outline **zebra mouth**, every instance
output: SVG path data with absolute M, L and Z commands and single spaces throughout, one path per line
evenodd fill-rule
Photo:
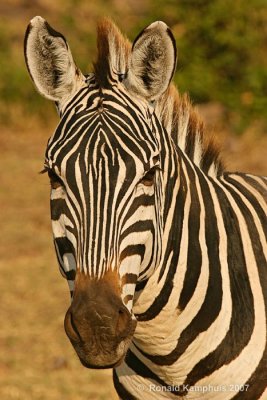
M 133 334 L 136 326 L 136 321 L 132 320 L 130 324 L 131 326 L 131 331 L 129 331 L 127 336 L 122 339 L 113 336 L 107 337 L 100 336 L 99 333 L 91 335 L 90 340 L 88 337 L 86 342 L 81 338 L 78 340 L 76 340 L 67 333 L 72 344 L 77 354 L 82 365 L 87 368 L 92 369 L 105 369 L 114 368 L 118 366 L 123 362 L 132 339 Z M 68 323 L 66 321 L 66 326 Z
M 83 359 L 79 358 L 80 361 L 83 366 L 89 369 L 109 369 L 119 367 L 117 366 L 121 365 L 125 358 L 125 353 L 122 357 L 115 362 L 107 365 L 97 365 L 89 363 Z
M 130 344 L 136 327 L 137 322 L 133 315 L 123 303 L 120 294 L 115 291 L 109 280 L 107 282 L 102 280 L 91 280 L 83 275 L 80 279 L 84 285 L 79 284 L 76 276 L 76 287 L 71 305 L 66 314 L 64 324 L 66 333 L 78 356 L 82 364 L 88 368 L 112 368 L 120 364 L 123 360 Z

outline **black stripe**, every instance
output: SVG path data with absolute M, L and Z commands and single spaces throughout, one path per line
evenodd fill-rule
M 142 262 L 144 257 L 145 251 L 145 245 L 141 244 L 137 244 L 139 245 L 130 245 L 128 246 L 121 252 L 119 261 L 121 262 L 126 258 L 133 255 L 139 255 L 141 258 L 141 262 Z
M 64 110 L 64 112 L 62 116 L 61 117 L 61 121 L 63 117 L 64 118 L 68 117 L 68 115 L 75 110 L 76 114 L 82 106 L 83 108 L 83 100 L 89 95 L 90 100 L 92 100 L 97 95 L 98 97 L 98 93 L 97 91 L 94 95 L 93 90 L 93 88 L 83 87 L 76 93 Z
M 146 280 L 143 280 L 139 282 L 137 282 L 136 286 L 136 290 L 134 291 L 138 292 L 144 289 L 148 281 L 148 279 L 144 279 Z
M 153 146 L 156 151 L 155 143 L 151 140 L 152 141 L 147 141 L 143 138 L 149 135 L 149 129 L 145 121 L 139 121 L 141 120 L 140 116 L 136 115 L 133 111 L 128 110 L 123 112 L 115 108 L 108 104 L 108 111 L 105 115 L 105 120 L 107 120 L 116 133 L 119 130 L 128 134 L 128 138 L 125 134 L 124 139 L 128 140 L 127 141 L 127 147 L 138 156 L 140 153 L 140 159 L 144 158 L 143 157 L 139 146 L 142 145 L 142 149 L 146 154 L 148 158 L 151 151 L 151 146 Z M 127 111 L 131 114 L 136 123 L 134 126 L 132 121 L 127 114 Z M 112 132 L 113 136 L 115 134 Z
M 241 174 L 235 173 L 234 175 L 240 176 L 253 188 L 260 193 L 266 203 L 267 201 L 267 183 L 266 179 L 265 182 L 262 177 L 254 176 L 256 177 L 245 175 L 247 174 Z M 260 179 L 263 182 L 261 183 L 259 183 L 257 179 L 256 181 L 256 178 Z M 231 174 L 227 175 L 230 177 L 233 175 Z M 264 184 L 262 183 L 264 182 Z
M 60 237 L 54 239 L 54 244 L 56 252 L 56 254 L 59 266 L 61 272 L 64 277 L 69 280 L 75 280 L 76 270 L 66 271 L 64 267 L 63 258 L 64 254 L 69 253 L 71 253 L 74 257 L 75 259 L 75 254 L 74 249 L 72 244 L 68 239 L 67 237 Z
M 183 310 L 186 306 L 193 294 L 197 284 L 201 269 L 202 261 L 202 255 L 199 240 L 200 218 L 200 204 L 198 196 L 202 193 L 197 194 L 195 179 L 195 175 L 192 170 L 188 167 L 187 172 L 189 177 L 190 185 L 191 201 L 191 205 L 189 213 L 188 232 L 188 240 L 187 265 L 184 281 L 183 287 L 181 293 L 178 306 L 179 310 Z
M 84 135 L 83 145 L 79 147 L 85 149 L 88 142 L 89 136 L 92 141 L 90 133 L 95 130 L 99 123 L 97 118 L 88 118 L 86 111 L 81 112 L 81 113 L 71 116 L 66 125 L 64 129 L 64 133 L 61 138 L 63 128 L 64 123 L 63 124 L 64 116 L 54 135 L 53 140 L 47 148 L 46 153 L 46 157 L 54 161 L 55 153 L 60 147 L 61 151 L 57 154 L 56 161 L 59 167 L 66 156 L 73 148 L 77 142 L 77 132 L 83 124 L 82 132 L 80 134 Z M 68 138 L 68 142 L 66 142 L 66 138 Z M 94 139 L 97 139 L 96 134 Z M 77 151 L 75 154 L 77 158 Z M 61 139 L 59 141 L 59 136 Z M 82 116 L 79 114 L 83 114 Z
M 130 109 L 134 109 L 137 114 L 141 114 L 140 115 L 143 119 L 143 112 L 141 108 L 139 107 L 139 103 L 135 102 L 137 101 L 131 97 L 126 91 L 122 91 L 116 86 L 114 86 L 112 91 L 111 100 L 114 99 L 115 99 L 115 104 L 117 102 L 116 98 L 120 100 L 123 107 L 129 107 Z
M 64 199 L 60 198 L 58 199 L 56 199 L 50 200 L 50 204 L 51 218 L 52 221 L 58 221 L 63 213 L 66 207 L 66 203 Z
M 129 235 L 133 233 L 150 232 L 153 234 L 155 229 L 154 230 L 154 226 L 152 220 L 140 220 L 134 223 L 125 230 L 120 236 L 119 240 L 119 244 Z
M 195 149 L 196 133 L 195 135 L 196 126 L 192 126 L 192 120 L 189 119 L 187 130 L 186 143 L 185 148 L 185 152 L 187 155 L 189 159 L 193 160 L 193 158 Z
M 182 391 L 176 390 L 171 390 L 170 385 L 168 384 L 156 374 L 147 367 L 129 348 L 125 360 L 125 362 L 128 366 L 130 368 L 138 375 L 144 378 L 148 379 L 148 385 L 154 384 L 153 383 L 153 381 L 156 382 L 157 386 L 168 388 L 168 392 L 178 397 L 185 395 L 185 392 L 181 390 Z M 140 396 L 142 396 L 143 395 L 141 391 Z M 164 391 L 163 389 L 162 392 Z
M 265 349 L 265 350 L 262 358 L 256 369 L 244 386 L 245 390 L 241 390 L 234 396 L 232 400 L 254 400 L 259 399 L 265 390 L 267 386 L 267 343 Z
M 59 237 L 54 239 L 55 242 L 59 251 L 61 257 L 63 258 L 63 255 L 67 253 L 72 253 L 74 256 L 74 251 L 72 243 L 71 243 L 67 237 Z
M 245 187 L 239 182 L 234 179 L 234 174 L 232 178 L 231 174 L 225 174 L 224 179 L 238 189 L 247 199 L 249 202 L 253 207 L 259 219 L 260 219 L 263 230 L 266 239 L 267 241 L 267 231 L 266 214 L 266 210 L 263 210 L 257 198 Z M 243 179 L 255 189 L 263 196 L 263 199 L 267 200 L 267 190 L 264 191 L 264 190 L 257 182 L 253 181 L 244 175 L 240 174 L 237 175 L 239 176 Z
M 135 198 L 131 206 L 127 212 L 124 218 L 124 221 L 126 221 L 130 219 L 132 215 L 134 215 L 138 209 L 142 206 L 150 206 L 154 205 L 154 195 L 151 196 L 146 194 L 141 194 L 141 195 Z
M 127 274 L 123 275 L 122 279 L 125 285 L 126 284 L 135 284 L 137 280 L 137 275 L 132 273 L 125 273 Z
M 66 276 L 67 280 L 71 280 L 74 281 L 76 276 L 76 270 L 72 270 L 68 271 L 65 271 Z
M 121 400 L 139 400 L 129 392 L 120 382 L 117 374 L 115 369 L 113 369 L 113 380 L 114 386 Z

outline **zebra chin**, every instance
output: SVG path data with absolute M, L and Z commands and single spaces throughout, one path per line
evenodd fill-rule
M 85 349 L 86 346 L 74 345 L 73 346 L 78 356 L 80 361 L 83 366 L 89 369 L 108 369 L 117 367 L 123 362 L 127 352 L 131 340 L 123 340 L 117 347 L 114 351 L 103 352 L 102 348 L 97 354 L 90 349 L 89 348 L 87 352 Z
M 79 274 L 75 282 L 75 288 L 72 303 L 66 314 L 64 324 L 66 333 L 78 356 L 83 366 L 95 369 L 113 368 L 121 364 L 126 354 L 134 333 L 136 326 L 136 321 L 122 301 L 118 287 L 117 276 L 109 274 L 100 280 L 95 280 L 85 275 Z

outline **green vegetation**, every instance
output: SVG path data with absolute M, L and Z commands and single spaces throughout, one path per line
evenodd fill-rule
M 61 0 L 55 3 L 50 0 L 43 0 L 32 6 L 31 1 L 14 0 L 15 5 L 6 6 L 6 13 L 0 21 L 0 122 L 13 123 L 14 111 L 10 114 L 10 109 L 21 109 L 21 113 L 28 115 L 34 113 L 44 119 L 47 119 L 47 109 L 43 100 L 35 94 L 25 68 L 22 51 L 24 30 L 30 18 L 37 14 L 41 14 L 66 35 L 79 65 L 86 73 L 89 69 L 95 54 L 95 32 L 96 20 L 104 15 L 112 17 L 122 30 L 132 39 L 144 26 L 157 19 L 164 20 L 172 29 L 176 37 L 178 49 L 178 66 L 175 80 L 181 92 L 188 92 L 195 103 L 220 102 L 225 108 L 228 121 L 236 131 L 241 130 L 256 120 L 267 123 L 267 93 L 267 0 L 150 0 L 133 2 L 129 0 L 99 0 L 95 2 L 88 2 L 84 0 Z M 13 14 L 11 19 L 9 14 L 12 7 Z M 16 6 L 19 11 L 16 15 Z
M 255 0 L 251 1 L 241 0 L 179 0 L 179 10 L 177 10 L 177 1 L 169 1 L 169 8 L 166 8 L 166 17 L 174 27 L 178 45 L 180 58 L 176 80 L 180 90 L 189 92 L 196 102 L 201 102 L 217 101 L 223 104 L 229 112 L 239 114 L 242 124 L 248 124 L 252 119 L 259 118 L 265 119 L 267 106 L 267 4 L 265 0 Z M 164 0 L 157 0 L 153 2 L 155 10 L 162 10 L 164 19 Z M 160 17 L 159 11 L 156 17 Z

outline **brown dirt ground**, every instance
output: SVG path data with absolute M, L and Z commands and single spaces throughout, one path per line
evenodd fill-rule
M 0 335 L 0 400 L 86 400 L 117 399 L 112 384 L 110 371 L 95 371 L 87 370 L 81 366 L 63 330 L 63 318 L 69 303 L 69 297 L 67 285 L 58 272 L 51 237 L 49 215 L 49 187 L 46 176 L 37 174 L 42 168 L 43 154 L 48 136 L 46 132 L 53 132 L 48 127 L 40 126 L 34 121 L 28 121 L 26 125 L 10 129 L 2 129 L 0 136 L 0 182 L 1 237 L 0 246 L 0 287 L 1 299 L 0 318 L 1 322 Z M 249 131 L 239 138 L 222 132 L 220 141 L 224 141 L 223 150 L 229 170 L 242 170 L 259 174 L 267 174 L 267 136 L 256 136 L 254 131 Z

